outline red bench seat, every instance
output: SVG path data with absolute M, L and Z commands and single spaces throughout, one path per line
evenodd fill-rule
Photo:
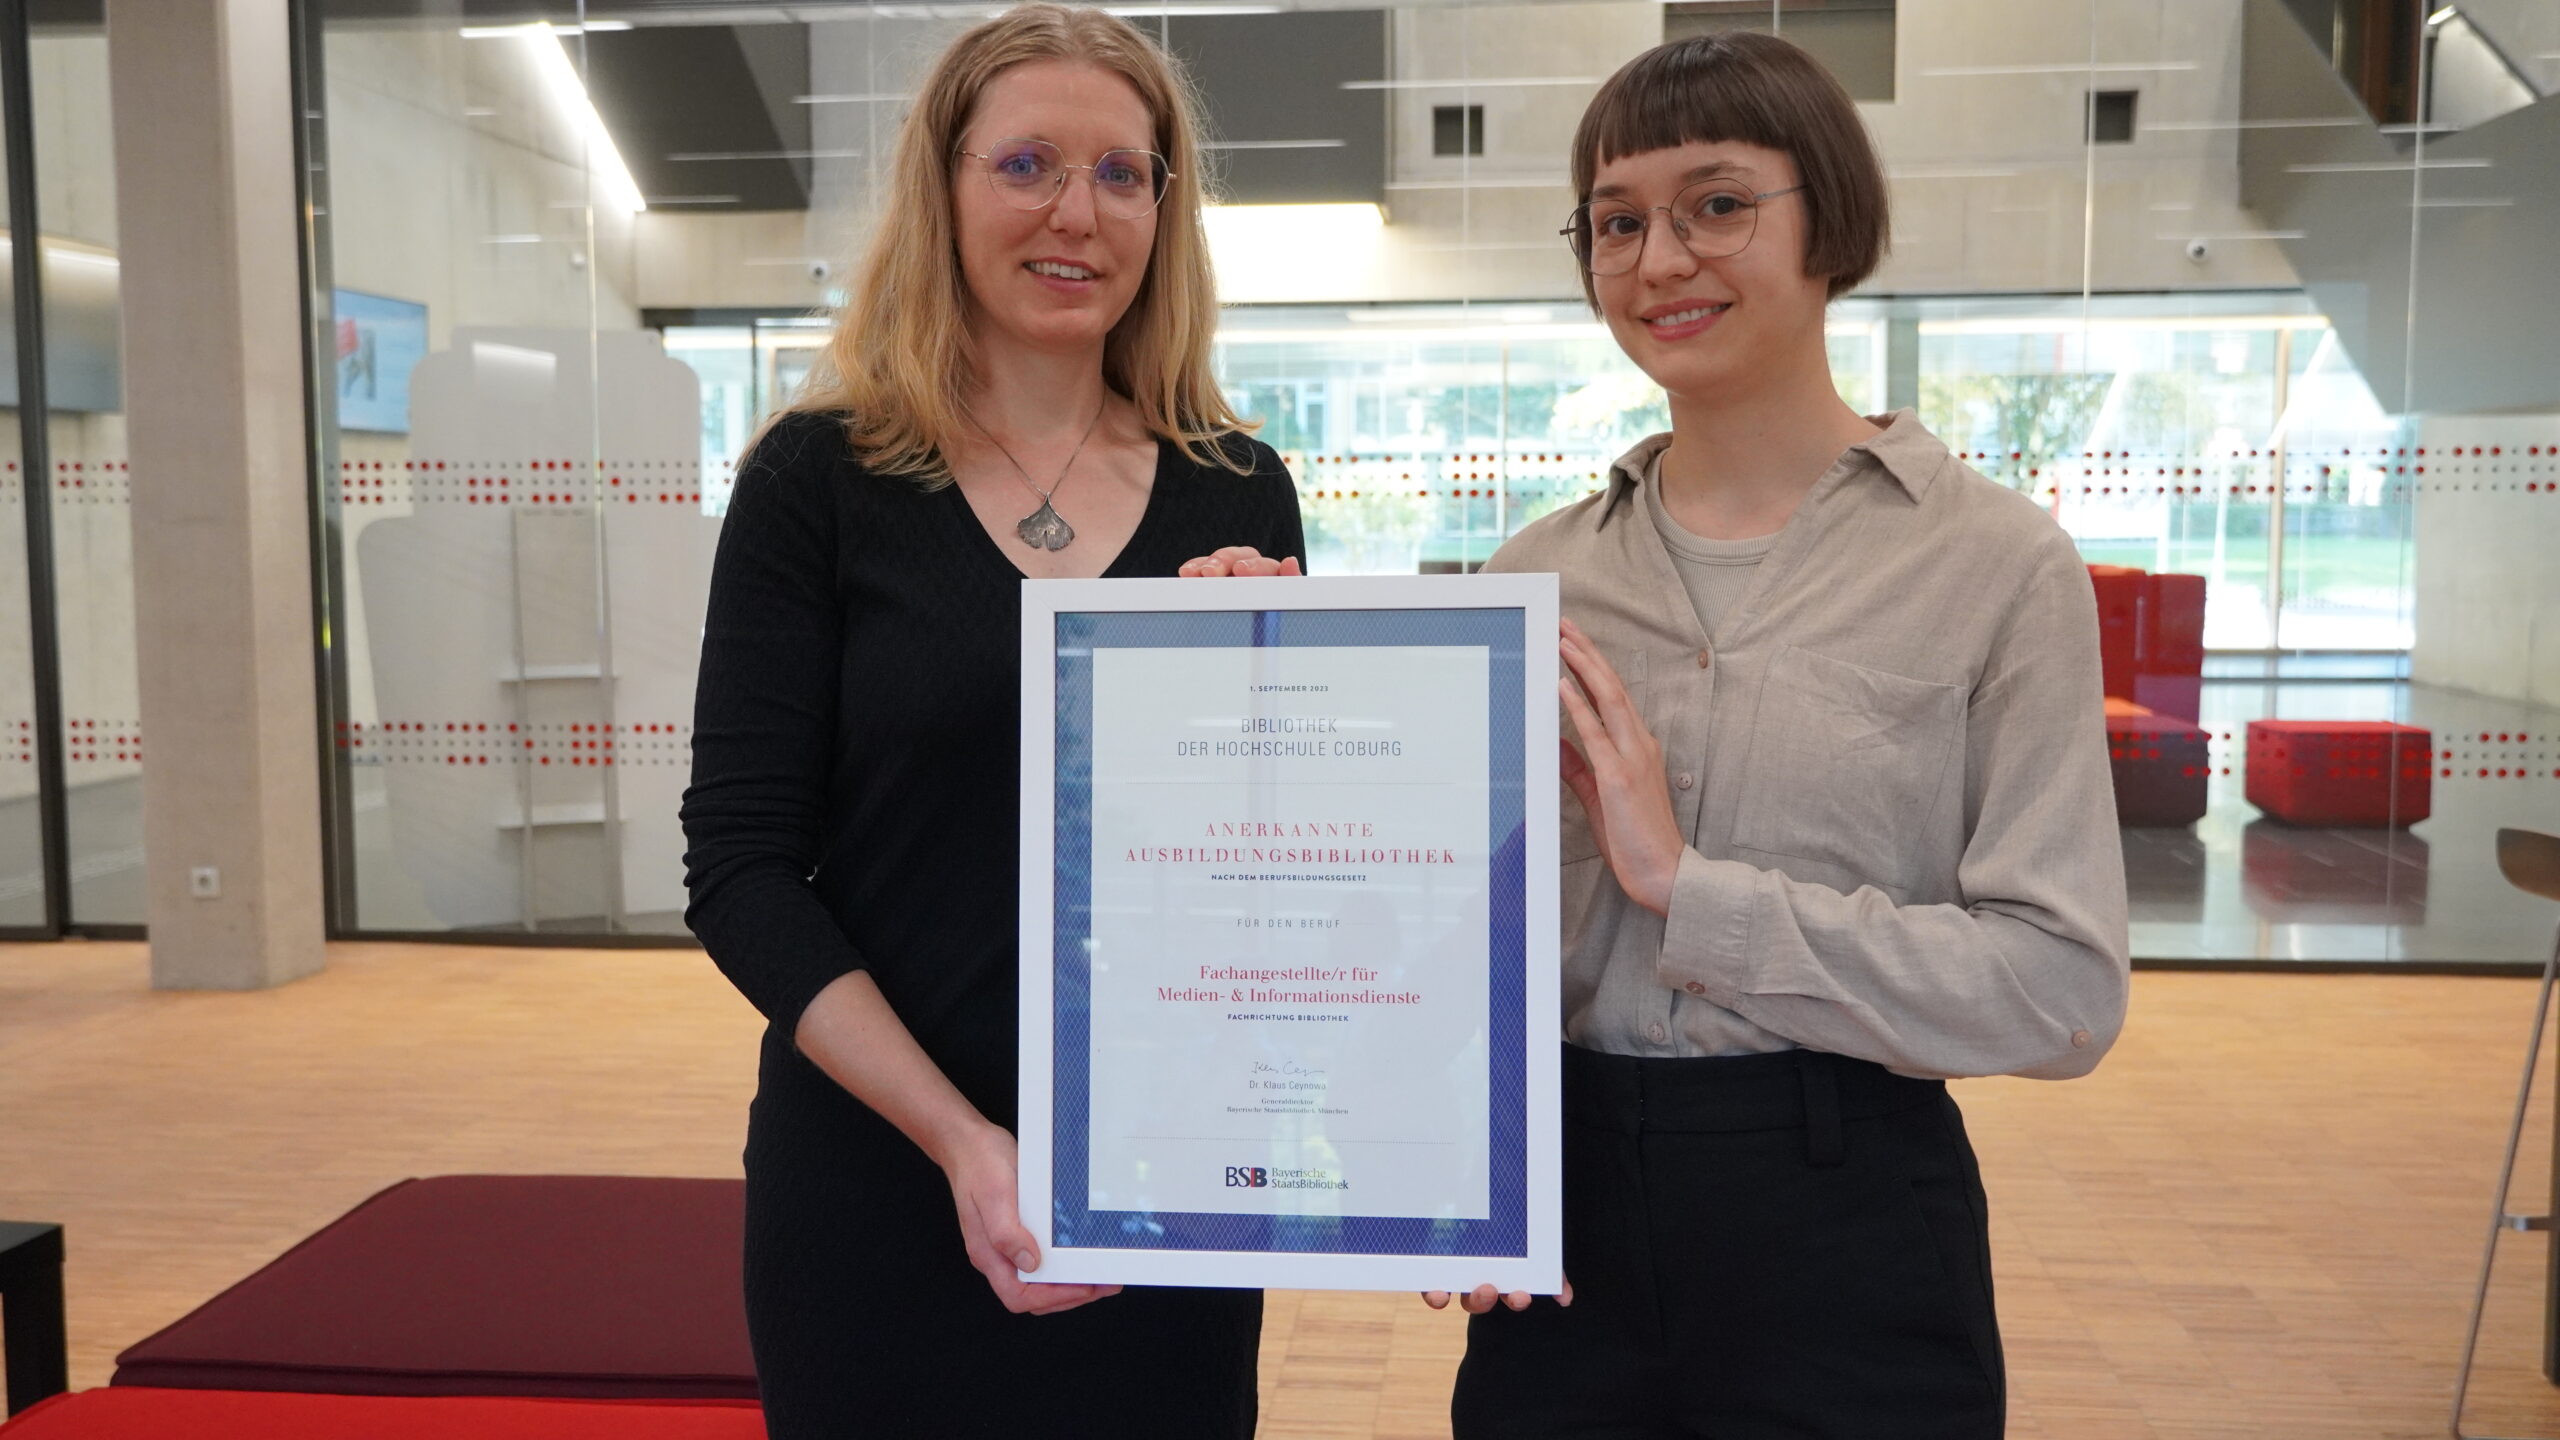
M 733 1180 L 578 1176 L 450 1176 L 402 1182 L 376 1195 L 228 1290 L 121 1355 L 112 1385 L 377 1395 L 481 1395 L 629 1400 L 755 1400 L 757 1392 L 741 1297 L 744 1184 Z
M 57 1395 L 0 1426 L 0 1440 L 380 1440 L 764 1440 L 761 1409 L 736 1403 L 629 1403 L 481 1397 L 391 1397 L 133 1388 L 108 1388 Z

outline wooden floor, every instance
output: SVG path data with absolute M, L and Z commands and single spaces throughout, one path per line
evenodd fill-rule
M 2138 976 L 2129 1033 L 2096 1077 L 2063 1085 L 1991 1080 L 1961 1085 L 1991 1193 L 2016 1435 L 2081 1440 L 2121 1437 L 2419 1437 L 2439 1435 L 2532 989 L 2529 981 L 2156 973 Z M 698 954 L 344 945 L 324 975 L 268 994 L 152 994 L 138 945 L 0 946 L 0 1216 L 67 1223 L 74 1384 L 103 1384 L 115 1354 L 396 1177 L 463 1170 L 736 1175 L 757 1021 Z M 1441 1436 L 1462 1324 L 1404 1295 L 1275 1294 L 1263 1348 L 1266 1437 Z M 2507 1434 L 2560 1433 L 2560 1395 L 2534 1375 L 2542 1235 L 2511 1239 L 2493 1313 L 2485 1397 L 2472 1423 Z M 2520 1200 L 2538 1209 L 2548 1170 L 2548 1110 L 2537 1107 Z

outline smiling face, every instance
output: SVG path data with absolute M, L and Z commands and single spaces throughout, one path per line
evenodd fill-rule
M 1801 191 L 1759 202 L 1750 240 L 1737 254 L 1701 260 L 1675 238 L 1669 216 L 1647 207 L 1670 206 L 1688 187 L 1710 179 L 1752 194 L 1789 189 L 1802 182 L 1794 161 L 1782 152 L 1746 142 L 1692 142 L 1619 157 L 1597 167 L 1591 193 L 1594 201 L 1615 200 L 1648 212 L 1641 259 L 1625 273 L 1593 278 L 1596 305 L 1625 354 L 1674 397 L 1707 402 L 1730 400 L 1765 380 L 1795 373 L 1808 362 L 1822 366 L 1827 279 L 1805 273 L 1810 195 Z M 1715 249 L 1702 228 L 1692 228 L 1701 250 Z
M 994 161 L 955 156 L 953 198 L 955 238 L 975 325 L 1041 351 L 1097 350 L 1128 308 L 1145 277 L 1157 234 L 1155 212 L 1133 218 L 1113 214 L 1099 199 L 1084 169 L 1072 169 L 1055 199 L 1039 210 L 1020 210 L 988 183 L 990 164 L 1007 162 L 1004 140 L 1045 140 L 1069 166 L 1090 166 L 1111 150 L 1155 150 L 1154 128 L 1144 101 L 1129 82 L 1107 69 L 1077 61 L 1047 60 L 1016 65 L 989 82 L 961 135 L 960 150 L 999 157 Z

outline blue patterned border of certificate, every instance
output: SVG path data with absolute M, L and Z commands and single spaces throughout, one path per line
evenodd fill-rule
M 1518 699 L 1523 683 L 1526 612 L 1513 609 L 1060 613 L 1056 623 L 1056 775 L 1054 887 L 1053 1246 L 1370 1255 L 1525 1256 L 1527 1252 L 1526 943 L 1523 716 Z M 1191 1212 L 1104 1211 L 1087 1209 L 1090 987 L 1092 653 L 1103 648 L 1434 646 L 1483 646 L 1489 651 L 1490 779 L 1489 1218 L 1461 1220 L 1384 1216 L 1265 1216 Z

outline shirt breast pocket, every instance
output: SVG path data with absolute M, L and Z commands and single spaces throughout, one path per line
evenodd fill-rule
M 1739 848 L 1811 860 L 1900 889 L 1911 885 L 1961 741 L 1966 694 L 1964 686 L 1917 680 L 1792 647 L 1777 655 L 1765 680 L 1752 724 L 1732 843 Z

